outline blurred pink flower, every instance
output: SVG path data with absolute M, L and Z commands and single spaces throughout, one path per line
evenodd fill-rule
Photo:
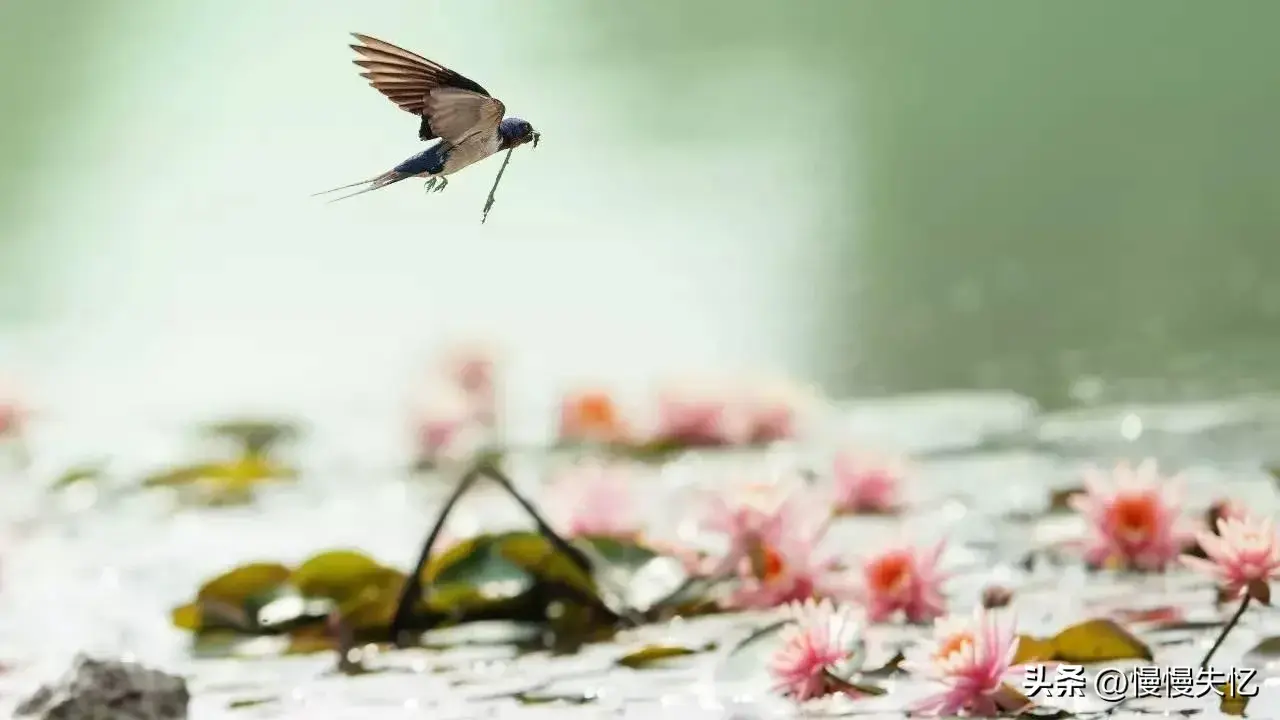
M 855 615 L 849 607 L 833 604 L 830 600 L 815 601 L 810 599 L 788 605 L 790 623 L 781 632 L 781 645 L 769 661 L 768 670 L 775 681 L 777 690 L 801 702 L 826 695 L 836 689 L 831 673 L 834 667 L 849 662 L 862 654 L 861 628 Z
M 931 621 L 946 613 L 946 601 L 941 587 L 947 576 L 937 568 L 938 562 L 945 547 L 945 541 L 941 541 L 930 547 L 896 546 L 867 557 L 862 561 L 860 586 L 856 589 L 856 595 L 865 607 L 868 620 L 873 623 L 884 622 L 901 613 L 909 623 L 919 623 Z
M 20 402 L 18 393 L 14 387 L 12 382 L 7 380 L 0 380 L 0 438 L 11 437 L 20 434 L 27 415 L 26 410 Z
M 892 511 L 898 506 L 900 499 L 900 486 L 904 472 L 902 461 L 895 458 L 880 457 L 872 454 L 853 451 L 844 451 L 837 454 L 833 464 L 833 502 L 837 511 L 843 513 L 880 513 Z
M 419 459 L 432 460 L 444 457 L 460 457 L 468 454 L 484 441 L 486 426 L 480 421 L 473 398 L 460 388 L 451 384 L 437 383 L 428 387 L 415 399 L 413 413 Z
M 727 554 L 730 564 L 744 556 L 760 543 L 777 544 L 785 537 L 803 537 L 815 543 L 825 526 L 826 515 L 802 485 L 798 482 L 748 483 L 722 490 L 708 498 L 701 524 L 704 530 L 724 535 L 730 544 Z
M 790 601 L 841 593 L 836 563 L 817 557 L 817 546 L 825 532 L 830 515 L 825 506 L 798 481 L 746 484 L 710 497 L 702 523 L 703 529 L 726 536 L 729 548 L 717 561 L 704 561 L 704 575 L 716 576 L 731 572 L 737 574 L 737 583 L 728 603 L 733 607 L 768 608 Z
M 626 441 L 629 433 L 622 413 L 612 394 L 605 390 L 597 388 L 575 390 L 565 394 L 561 401 L 559 423 L 559 440 L 566 441 L 608 443 Z
M 750 442 L 770 443 L 796 439 L 800 422 L 807 417 L 814 394 L 811 390 L 782 379 L 765 379 L 752 382 L 742 389 L 740 401 L 748 407 L 750 430 Z
M 1181 526 L 1179 515 L 1181 508 L 1180 487 L 1175 478 L 1161 478 L 1154 460 L 1147 459 L 1135 469 L 1122 462 L 1108 476 L 1095 470 L 1086 471 L 1084 478 L 1085 492 L 1074 496 L 1069 501 L 1088 523 L 1088 534 L 1085 541 L 1085 561 L 1093 567 L 1113 567 L 1144 571 L 1160 571 L 1176 559 L 1192 537 Z
M 1027 701 L 1004 681 L 1011 673 L 1019 642 L 1014 615 L 980 608 L 970 617 L 949 617 L 935 622 L 932 638 L 921 642 L 906 652 L 902 668 L 912 675 L 942 686 L 942 691 L 921 700 L 912 706 L 912 712 L 935 716 L 954 716 L 964 712 L 980 717 L 994 717 L 1024 708 Z
M 1280 540 L 1277 536 L 1273 522 L 1267 518 L 1224 518 L 1217 521 L 1217 534 L 1202 530 L 1196 533 L 1196 538 L 1208 559 L 1184 555 L 1181 559 L 1186 566 L 1209 575 L 1217 581 L 1228 596 L 1235 597 L 1246 590 L 1253 599 L 1270 605 L 1270 582 L 1280 578 Z
M 560 529 L 569 537 L 596 537 L 635 538 L 642 529 L 633 488 L 635 477 L 628 467 L 597 462 L 583 462 L 565 471 L 555 479 L 550 488 L 551 505 Z
M 732 396 L 724 381 L 716 378 L 690 378 L 668 383 L 659 391 L 657 399 L 657 425 L 654 433 L 659 438 L 694 446 L 702 446 L 743 443 L 749 440 L 752 419 L 748 408 L 732 402 Z
M 436 371 L 442 382 L 456 386 L 467 395 L 479 421 L 487 425 L 494 425 L 497 420 L 497 398 L 496 377 L 497 353 L 490 345 L 479 343 L 460 343 L 447 348 L 438 359 Z
M 0 400 L 0 438 L 16 435 L 20 430 L 22 423 L 22 413 L 20 408 L 14 403 Z

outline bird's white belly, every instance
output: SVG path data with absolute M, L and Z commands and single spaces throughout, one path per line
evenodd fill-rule
M 450 151 L 440 175 L 445 176 L 453 174 L 465 168 L 498 152 L 501 146 L 501 137 L 495 132 L 488 137 L 473 139 L 455 147 Z

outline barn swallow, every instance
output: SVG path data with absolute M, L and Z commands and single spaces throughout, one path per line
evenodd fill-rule
M 334 199 L 341 200 L 381 188 L 412 177 L 428 177 L 427 190 L 439 192 L 447 185 L 449 175 L 501 151 L 532 142 L 536 145 L 540 137 L 529 122 L 516 117 L 504 117 L 506 107 L 478 83 L 427 58 L 370 36 L 353 33 L 359 44 L 349 45 L 359 56 L 353 62 L 364 70 L 360 74 L 377 90 L 403 110 L 421 117 L 418 136 L 421 141 L 440 140 L 435 144 L 402 162 L 387 172 L 367 180 L 316 193 L 320 195 L 364 185 L 359 191 Z

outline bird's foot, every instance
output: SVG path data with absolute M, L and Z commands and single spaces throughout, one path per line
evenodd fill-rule
M 439 179 L 435 177 L 430 177 L 424 185 L 425 192 L 429 193 L 436 189 L 437 184 Z
M 447 178 L 443 177 L 438 178 L 439 182 L 434 188 L 434 192 L 440 192 L 447 186 L 448 182 Z M 433 178 L 434 181 L 437 178 Z

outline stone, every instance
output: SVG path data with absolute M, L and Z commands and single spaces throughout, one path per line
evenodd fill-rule
M 40 718 L 44 720 L 179 720 L 187 718 L 190 695 L 184 678 L 144 667 L 136 663 L 111 660 L 98 660 L 79 655 L 68 674 L 57 683 L 42 687 L 18 706 L 16 712 L 19 717 Z

